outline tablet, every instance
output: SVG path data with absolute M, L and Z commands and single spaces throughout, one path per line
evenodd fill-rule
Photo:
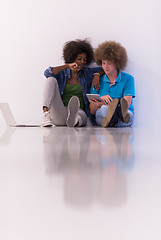
M 94 98 L 100 101 L 102 101 L 99 94 L 86 94 L 86 95 L 88 99 L 88 100 L 92 100 Z

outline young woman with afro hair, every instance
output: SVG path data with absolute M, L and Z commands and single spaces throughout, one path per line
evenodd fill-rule
M 87 122 L 87 117 L 90 117 L 89 102 L 85 94 L 90 93 L 91 86 L 93 78 L 97 83 L 102 68 L 99 67 L 91 68 L 87 66 L 94 61 L 93 52 L 93 48 L 90 42 L 86 39 L 84 40 L 78 39 L 73 41 L 69 41 L 64 44 L 63 51 L 63 57 L 65 64 L 61 66 L 51 67 L 45 70 L 44 74 L 47 79 L 45 85 L 43 101 L 43 108 L 44 114 L 42 124 L 43 127 L 55 125 L 72 127 L 77 126 L 85 126 Z
M 91 94 L 100 94 L 101 98 L 101 101 L 95 100 L 97 99 L 90 100 L 90 110 L 91 114 L 95 116 L 96 124 L 103 127 L 122 127 L 131 126 L 133 122 L 134 118 L 134 112 L 133 99 L 135 95 L 134 77 L 129 74 L 122 71 L 126 66 L 128 58 L 126 50 L 120 43 L 113 41 L 106 41 L 101 44 L 95 49 L 94 56 L 95 60 L 98 65 L 101 65 L 105 73 L 100 79 L 97 84 L 98 86 L 93 89 L 93 86 L 91 89 Z

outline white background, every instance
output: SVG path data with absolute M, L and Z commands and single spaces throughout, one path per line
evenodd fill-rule
M 161 118 L 160 96 L 161 80 L 160 76 L 161 60 L 161 50 L 160 46 L 161 40 L 161 16 L 160 14 L 161 4 L 160 0 L 137 0 L 133 1 L 125 0 L 120 1 L 118 0 L 109 1 L 105 0 L 94 1 L 88 0 L 77 1 L 71 0 L 66 1 L 42 0 L 7 0 L 0 4 L 0 30 L 1 34 L 0 41 L 0 102 L 8 102 L 11 108 L 15 118 L 18 123 L 41 123 L 42 113 L 42 98 L 45 79 L 43 72 L 49 66 L 54 66 L 63 64 L 62 55 L 62 50 L 63 44 L 67 41 L 79 38 L 88 38 L 95 48 L 100 43 L 107 40 L 114 40 L 119 42 L 127 49 L 129 60 L 128 65 L 125 71 L 131 74 L 135 77 L 136 92 L 136 97 L 134 101 L 136 115 L 135 126 L 153 126 L 160 122 Z

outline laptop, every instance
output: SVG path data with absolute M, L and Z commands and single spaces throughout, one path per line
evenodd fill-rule
M 0 109 L 2 112 L 2 113 L 7 125 L 11 127 L 39 127 L 42 125 L 24 124 L 17 124 L 15 120 L 9 105 L 8 103 L 0 103 Z

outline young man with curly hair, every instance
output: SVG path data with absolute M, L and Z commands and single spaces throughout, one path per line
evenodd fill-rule
M 131 126 L 133 122 L 134 118 L 134 112 L 133 99 L 135 96 L 135 92 L 134 79 L 131 75 L 121 71 L 126 67 L 127 61 L 127 53 L 125 48 L 121 44 L 114 41 L 106 41 L 99 45 L 96 49 L 94 55 L 95 60 L 98 65 L 102 65 L 102 67 L 105 73 L 103 76 L 101 76 L 98 84 L 99 86 L 95 88 L 91 87 L 91 94 L 100 94 L 101 98 L 101 101 L 95 100 L 97 99 L 90 100 L 90 111 L 95 117 L 97 125 L 104 127 L 111 127 L 115 126 L 120 127 Z
M 84 40 L 78 39 L 74 41 L 70 41 L 65 43 L 63 49 L 63 57 L 65 64 L 61 66 L 53 67 L 49 67 L 44 73 L 47 79 L 45 86 L 43 102 L 43 108 L 44 114 L 42 124 L 43 127 L 55 125 L 72 127 L 77 126 L 85 126 L 87 122 L 87 116 L 90 117 L 89 102 L 86 95 L 90 90 L 93 78 L 99 79 L 99 74 L 95 75 L 94 74 L 102 70 L 100 67 L 92 68 L 86 66 L 90 64 L 94 61 L 93 52 L 93 47 L 87 39 Z M 94 81 L 97 82 L 97 80 Z

